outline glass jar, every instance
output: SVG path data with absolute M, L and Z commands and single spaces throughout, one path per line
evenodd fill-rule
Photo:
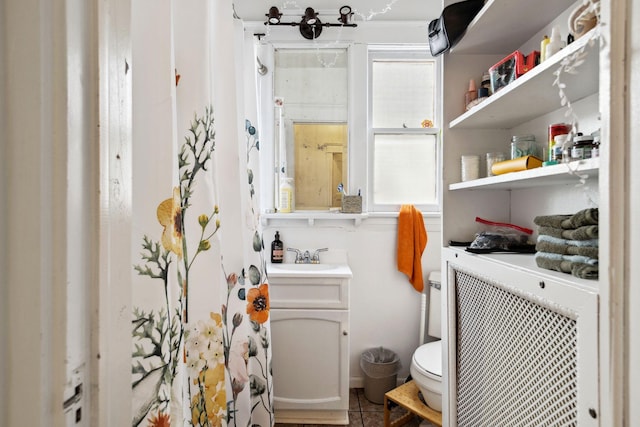
M 492 171 L 492 167 L 494 163 L 500 162 L 506 160 L 505 154 L 501 152 L 495 152 L 493 153 L 486 153 L 486 165 L 487 177 L 493 176 L 495 175 Z
M 511 159 L 515 159 L 529 155 L 538 156 L 537 150 L 535 135 L 527 135 L 517 136 L 513 135 L 511 141 Z
M 586 159 L 592 158 L 592 151 L 594 142 L 594 138 L 590 135 L 576 135 L 573 140 L 573 144 L 571 150 L 571 161 Z

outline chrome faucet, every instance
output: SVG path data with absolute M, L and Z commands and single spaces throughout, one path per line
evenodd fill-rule
M 320 260 L 319 253 L 324 251 L 328 251 L 328 248 L 324 248 L 318 249 L 314 251 L 312 256 L 308 249 L 303 252 L 295 248 L 287 248 L 287 251 L 296 252 L 295 261 L 296 264 L 319 264 Z

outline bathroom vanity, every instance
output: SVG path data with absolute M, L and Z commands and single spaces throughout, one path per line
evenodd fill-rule
M 274 408 L 277 423 L 320 424 L 348 424 L 349 376 L 349 281 L 353 274 L 346 264 L 268 264 L 267 269 L 270 286 L 270 293 L 272 345 L 272 366 L 274 386 Z

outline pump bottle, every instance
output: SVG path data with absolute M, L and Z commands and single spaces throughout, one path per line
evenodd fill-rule
M 280 239 L 279 231 L 276 231 L 274 240 L 271 245 L 271 263 L 282 263 L 284 255 L 283 243 Z

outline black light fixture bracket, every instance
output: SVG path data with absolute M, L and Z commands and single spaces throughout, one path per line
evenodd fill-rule
M 272 6 L 267 15 L 267 19 L 263 24 L 279 26 L 285 25 L 292 26 L 298 26 L 303 37 L 310 40 L 317 38 L 321 34 L 323 27 L 357 27 L 357 24 L 350 22 L 352 14 L 350 6 L 342 6 L 339 11 L 340 15 L 338 19 L 339 23 L 322 23 L 318 17 L 318 14 L 310 7 L 306 8 L 301 21 L 281 22 L 282 15 L 276 7 Z

